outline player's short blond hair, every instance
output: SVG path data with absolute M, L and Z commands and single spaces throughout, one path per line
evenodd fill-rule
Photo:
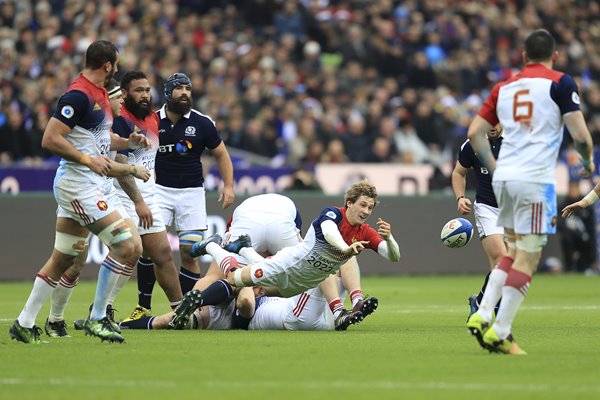
M 352 185 L 347 191 L 345 195 L 345 206 L 349 201 L 352 205 L 358 200 L 360 196 L 365 196 L 371 198 L 375 201 L 375 205 L 378 204 L 376 187 L 368 182 L 369 181 L 365 179 L 361 181 Z

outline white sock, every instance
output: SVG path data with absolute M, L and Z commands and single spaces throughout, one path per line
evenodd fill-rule
M 239 254 L 243 257 L 250 263 L 256 263 L 261 261 L 265 259 L 253 249 L 255 248 L 249 247 L 245 247 L 241 249 L 240 248 Z
M 206 252 L 212 256 L 218 265 L 220 265 L 224 259 L 228 257 L 233 256 L 233 253 L 231 253 L 225 250 L 219 245 L 213 242 L 207 244 L 206 248 Z
M 108 297 L 108 304 L 114 304 L 114 301 L 118 294 L 129 280 L 133 272 L 133 267 L 127 266 L 129 265 L 124 265 L 123 268 L 124 274 L 120 274 L 117 279 L 117 281 L 113 289 Z
M 49 317 L 49 322 L 54 322 L 64 320 L 64 312 L 75 287 L 78 282 L 78 277 L 74 278 L 74 279 L 64 274 L 63 274 L 58 284 L 52 293 L 51 300 L 51 305 Z
M 504 271 L 496 267 L 490 274 L 483 298 L 480 305 L 478 312 L 485 321 L 491 322 L 494 310 L 495 307 L 502 295 L 502 289 L 506 281 L 508 274 Z
M 19 323 L 22 327 L 31 328 L 35 325 L 35 320 L 41 308 L 58 283 L 44 274 L 37 274 L 34 283 L 33 288 L 25 305 L 18 318 Z
M 124 271 L 125 265 L 116 261 L 109 256 L 107 256 L 100 266 L 96 291 L 93 306 L 90 315 L 90 320 L 100 320 L 106 316 L 106 307 L 108 303 L 108 298 L 116 284 L 120 275 L 125 273 Z
M 511 332 L 513 322 L 517 312 L 525 297 L 521 291 L 511 286 L 504 286 L 502 293 L 502 300 L 500 308 L 493 327 L 496 333 L 500 339 L 505 339 Z

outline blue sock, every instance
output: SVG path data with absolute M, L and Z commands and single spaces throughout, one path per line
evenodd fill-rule
M 232 288 L 230 284 L 225 280 L 220 280 L 215 282 L 205 289 L 202 293 L 201 306 L 208 305 L 217 305 L 222 303 L 226 301 L 232 294 Z
M 150 310 L 151 306 L 152 294 L 156 279 L 152 260 L 140 257 L 137 264 L 137 273 L 138 295 L 138 305 Z
M 100 320 L 106 316 L 106 307 L 108 303 L 108 299 L 114 288 L 119 276 L 125 274 L 125 266 L 111 258 L 110 256 L 107 256 L 100 266 L 96 291 L 92 309 L 90 313 L 90 320 Z
M 153 329 L 152 326 L 152 321 L 157 317 L 153 316 L 149 316 L 151 317 L 146 316 L 141 318 L 137 320 L 133 320 L 119 323 L 119 327 L 126 329 L 146 329 L 148 330 Z
M 183 295 L 184 294 L 192 290 L 195 284 L 198 280 L 201 274 L 192 272 L 181 266 L 179 274 L 179 279 L 182 291 Z

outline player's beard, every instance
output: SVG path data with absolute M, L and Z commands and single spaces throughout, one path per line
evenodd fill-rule
M 131 112 L 136 118 L 140 120 L 144 120 L 147 116 L 151 114 L 152 110 L 149 102 L 148 101 L 144 107 L 141 102 L 137 102 L 131 97 L 127 96 L 124 103 L 127 110 Z
M 177 114 L 182 115 L 186 114 L 190 111 L 192 107 L 192 103 L 191 99 L 187 96 L 181 96 L 171 100 L 167 102 L 167 106 L 169 110 Z M 185 102 L 181 101 L 185 97 L 188 101 Z
M 113 67 L 106 77 L 104 81 L 104 87 L 107 88 L 111 80 L 114 76 L 116 72 L 115 68 Z

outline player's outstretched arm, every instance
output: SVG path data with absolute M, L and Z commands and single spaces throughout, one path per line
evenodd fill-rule
M 325 220 L 320 224 L 325 240 L 331 245 L 343 252 L 347 252 L 350 247 L 344 240 L 335 222 L 331 220 Z
M 377 233 L 385 240 L 379 244 L 378 249 L 378 254 L 384 257 L 390 261 L 395 262 L 399 261 L 401 256 L 398 243 L 395 240 L 391 232 L 391 225 L 385 221 L 380 218 L 377 220 L 378 229 Z
M 562 218 L 567 218 L 571 216 L 574 212 L 580 209 L 586 208 L 595 203 L 599 199 L 600 193 L 600 180 L 591 191 L 582 199 L 563 208 L 562 213 Z

